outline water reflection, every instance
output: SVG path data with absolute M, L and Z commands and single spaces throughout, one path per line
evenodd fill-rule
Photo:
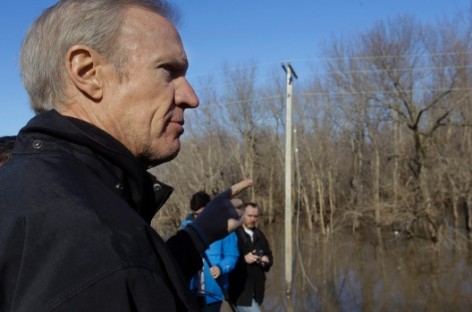
M 264 311 L 470 311 L 472 302 L 472 257 L 470 241 L 464 234 L 450 229 L 444 231 L 444 235 L 438 243 L 417 239 L 406 239 L 398 235 L 383 236 L 379 233 L 359 236 L 337 231 L 335 235 L 327 237 L 306 229 L 300 229 L 299 249 L 294 243 L 293 274 L 293 287 L 290 298 L 286 297 L 285 289 L 283 224 L 271 224 L 263 227 L 274 254 L 274 265 L 267 276 L 265 300 L 263 306 Z

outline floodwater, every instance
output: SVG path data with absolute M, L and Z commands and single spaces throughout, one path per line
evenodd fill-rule
M 274 255 L 274 265 L 267 275 L 265 300 L 262 307 L 263 311 L 445 311 L 472 311 L 472 245 L 466 234 L 449 229 L 447 234 L 440 242 L 436 243 L 422 239 L 407 238 L 394 234 L 355 235 L 336 231 L 334 235 L 322 236 L 318 230 L 294 229 L 300 235 L 294 234 L 292 287 L 289 298 L 286 294 L 287 284 L 285 280 L 284 228 L 283 224 L 269 224 L 261 227 L 268 239 Z

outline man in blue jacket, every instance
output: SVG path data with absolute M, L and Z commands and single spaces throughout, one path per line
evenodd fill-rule
M 202 265 L 200 254 L 213 242 L 223 238 L 239 224 L 239 217 L 231 203 L 231 197 L 250 185 L 251 181 L 243 181 L 215 197 L 192 223 L 165 242 L 150 226 L 150 220 L 171 194 L 172 189 L 148 173 L 147 169 L 173 159 L 179 152 L 184 123 L 184 110 L 198 107 L 198 98 L 185 77 L 188 61 L 179 35 L 174 25 L 176 16 L 168 3 L 158 0 L 61 0 L 38 18 L 27 33 L 21 52 L 21 74 L 33 108 L 37 114 L 17 135 L 12 156 L 0 169 L 0 312 L 46 312 L 111 311 L 115 312 L 198 311 L 197 306 L 188 289 L 188 281 Z
M 234 269 L 239 255 L 236 234 L 232 233 L 222 239 L 214 242 L 203 252 L 203 267 L 190 282 L 190 289 L 192 293 L 196 295 L 202 311 L 209 312 L 219 312 L 221 308 L 222 303 L 225 298 L 228 286 L 228 274 Z M 190 209 L 192 210 L 181 224 L 181 228 L 185 228 L 203 211 L 205 207 L 210 201 L 210 195 L 203 191 L 200 191 L 192 195 L 190 202 Z

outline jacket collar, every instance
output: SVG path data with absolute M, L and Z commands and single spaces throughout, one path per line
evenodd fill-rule
M 106 132 L 82 120 L 61 115 L 55 109 L 39 114 L 30 120 L 26 126 L 20 130 L 13 153 L 22 153 L 41 152 L 41 149 L 35 148 L 40 140 L 52 140 L 58 144 L 53 144 L 55 149 L 72 150 L 71 155 L 76 151 L 82 152 L 81 159 L 91 166 L 103 166 L 114 175 L 121 185 L 109 185 L 113 188 L 121 187 L 129 204 L 149 223 L 155 214 L 162 206 L 172 193 L 173 188 L 159 181 L 144 168 L 125 146 Z M 97 157 L 104 161 L 98 161 Z

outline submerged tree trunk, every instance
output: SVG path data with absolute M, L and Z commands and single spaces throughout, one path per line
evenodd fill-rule
M 379 151 L 377 148 L 375 151 L 374 173 L 374 185 L 373 190 L 374 194 L 375 216 L 375 222 L 377 226 L 379 226 L 381 221 L 380 218 L 380 165 L 380 156 Z
M 328 186 L 330 214 L 329 224 L 330 234 L 334 233 L 334 224 L 335 220 L 334 219 L 336 207 L 335 205 L 334 182 L 333 180 L 331 167 L 329 167 L 328 170 Z
M 324 217 L 325 211 L 324 188 L 321 177 L 317 177 L 317 182 L 318 190 L 317 188 L 318 193 L 319 209 L 319 217 L 321 232 L 324 235 L 326 235 L 325 219 Z

